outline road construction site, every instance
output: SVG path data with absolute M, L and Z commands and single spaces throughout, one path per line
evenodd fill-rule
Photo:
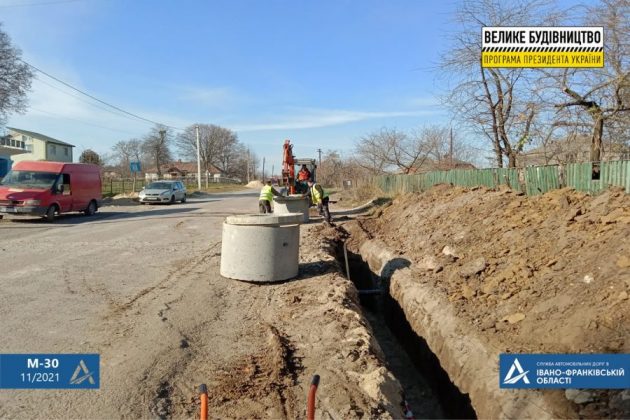
M 256 213 L 258 190 L 229 194 L 200 195 L 173 206 L 140 206 L 128 200 L 103 207 L 93 218 L 63 214 L 54 225 L 35 220 L 6 218 L 0 222 L 2 268 L 0 304 L 1 353 L 100 353 L 102 386 L 96 391 L 3 390 L 0 394 L 0 418 L 187 418 L 199 416 L 198 384 L 207 383 L 210 418 L 306 418 L 306 396 L 314 373 L 322 377 L 316 400 L 316 418 L 534 417 L 538 418 L 627 417 L 630 411 L 628 391 L 500 390 L 498 386 L 498 354 L 504 352 L 630 353 L 630 308 L 628 297 L 630 289 L 630 197 L 614 188 L 594 197 L 566 189 L 530 198 L 506 189 L 463 188 L 441 185 L 425 192 L 384 199 L 360 214 L 343 215 L 331 204 L 335 226 L 325 226 L 317 217 L 300 227 L 299 274 L 293 280 L 264 284 L 235 281 L 220 276 L 222 222 L 229 216 Z

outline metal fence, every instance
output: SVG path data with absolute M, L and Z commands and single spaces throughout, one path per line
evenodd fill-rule
M 102 193 L 105 194 L 114 195 L 126 193 L 137 192 L 141 190 L 145 186 L 147 182 L 143 179 L 137 179 L 135 182 L 135 189 L 134 186 L 134 179 L 103 179 L 102 184 Z
M 496 168 L 490 169 L 438 171 L 409 175 L 394 175 L 380 176 L 373 178 L 373 183 L 387 193 L 399 193 L 423 191 L 437 184 L 448 183 L 464 187 L 485 186 L 489 188 L 495 188 L 501 185 L 506 185 L 515 190 L 521 191 L 529 195 L 535 195 L 544 193 L 550 190 L 569 186 L 590 194 L 595 194 L 611 186 L 623 187 L 626 193 L 630 193 L 630 160 L 621 160 L 597 163 L 579 163 L 563 165 L 534 166 L 525 168 Z
M 137 178 L 134 185 L 134 180 L 130 178 L 131 179 L 103 179 L 102 184 L 102 193 L 105 195 L 110 195 L 125 194 L 139 191 L 148 184 L 158 180 L 147 180 L 144 178 Z M 198 184 L 196 178 L 183 178 L 176 180 L 183 182 L 187 190 L 193 191 L 198 189 Z M 238 183 L 241 181 L 231 178 L 222 177 L 220 178 L 209 178 L 208 183 L 210 185 L 219 183 L 223 184 L 234 183 Z M 205 180 L 202 180 L 202 187 L 206 186 Z

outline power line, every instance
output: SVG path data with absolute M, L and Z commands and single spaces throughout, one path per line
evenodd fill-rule
M 73 94 L 64 90 L 60 87 L 48 82 L 44 81 L 42 78 L 38 77 L 37 80 L 42 83 L 58 91 L 89 105 L 112 114 L 116 116 L 126 118 L 133 121 L 137 121 L 136 119 L 107 107 L 98 104 L 86 99 L 81 96 L 77 94 Z
M 177 130 L 184 130 L 181 128 L 172 126 L 157 122 L 130 112 L 111 104 L 77 88 L 62 80 L 42 70 L 20 58 L 17 59 L 30 67 L 34 70 L 70 88 L 75 91 L 111 108 L 128 115 L 138 119 L 155 125 L 159 125 Z
M 133 133 L 128 131 L 116 129 L 99 125 L 75 118 L 69 117 L 63 115 L 32 107 L 30 109 L 46 114 L 53 116 L 62 118 L 74 121 L 87 125 L 111 131 L 123 133 L 130 135 L 136 135 Z
M 25 7 L 32 6 L 53 5 L 67 3 L 82 1 L 83 0 L 57 0 L 55 1 L 42 2 L 24 3 L 19 3 L 3 5 L 0 5 L 0 7 L 6 8 L 13 7 Z

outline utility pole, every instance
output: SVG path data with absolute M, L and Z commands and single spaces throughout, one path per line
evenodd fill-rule
M 321 167 L 321 158 L 322 150 L 318 148 L 317 151 L 319 155 L 318 164 L 319 167 Z
M 449 155 L 450 159 L 449 169 L 453 169 L 453 134 L 452 125 L 450 128 L 449 151 Z
M 263 157 L 262 168 L 262 182 L 265 183 L 265 157 Z
M 246 162 L 247 168 L 246 167 L 247 181 L 249 184 L 250 180 L 250 151 L 248 147 L 247 152 L 247 158 Z
M 155 156 L 158 175 L 158 180 L 162 175 L 160 165 L 160 155 L 162 152 L 165 141 L 165 138 L 166 130 L 162 129 L 163 130 L 159 130 L 160 138 L 160 143 L 158 147 L 156 148 L 155 152 Z
M 197 158 L 197 174 L 198 186 L 198 190 L 201 190 L 201 173 L 200 152 L 200 143 L 199 130 L 199 126 L 197 125 L 195 126 L 196 132 L 196 136 Z

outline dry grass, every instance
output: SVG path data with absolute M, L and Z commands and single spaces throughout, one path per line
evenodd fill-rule
M 231 192 L 240 191 L 246 189 L 245 185 L 239 184 L 228 184 L 214 183 L 210 183 L 206 189 L 202 182 L 202 190 L 188 188 L 188 192 L 194 192 L 196 191 L 209 193 L 226 192 Z
M 337 201 L 336 207 L 343 208 L 353 208 L 361 205 L 375 198 L 384 196 L 383 191 L 376 187 L 371 185 L 366 185 L 346 190 L 341 190 L 335 193 L 331 198 L 333 201 Z

